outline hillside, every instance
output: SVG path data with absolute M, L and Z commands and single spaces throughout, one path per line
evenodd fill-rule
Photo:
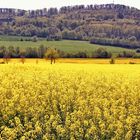
M 58 50 L 60 59 L 61 58 L 109 58 L 112 56 L 122 57 L 129 58 L 140 58 L 140 54 L 135 52 L 137 51 L 125 48 L 110 46 L 101 45 L 95 44 L 90 44 L 89 41 L 81 41 L 71 40 L 51 41 L 47 41 L 41 38 L 36 42 L 31 41 L 20 41 L 21 37 L 17 37 L 13 36 L 11 37 L 7 36 L 0 36 L 0 58 L 3 58 L 7 57 L 12 58 L 20 58 L 22 54 L 24 57 L 31 58 L 43 58 L 48 48 L 54 48 Z M 29 39 L 29 37 L 22 37 L 23 40 Z
M 42 45 L 49 48 L 52 47 L 54 47 L 59 50 L 63 51 L 67 53 L 71 53 L 75 54 L 75 53 L 87 51 L 88 54 L 90 54 L 94 51 L 99 48 L 106 48 L 106 50 L 112 53 L 122 53 L 124 51 L 130 51 L 132 50 L 123 48 L 116 47 L 118 48 L 111 46 L 105 46 L 101 45 L 89 44 L 89 42 L 85 41 L 74 41 L 70 40 L 54 41 L 50 41 L 40 40 L 36 42 L 28 41 L 0 41 L 0 46 L 5 46 L 7 48 L 12 46 L 15 47 L 20 47 L 21 49 L 25 48 L 25 49 L 30 47 L 33 48 L 38 48 Z M 134 52 L 136 51 L 132 51 L 133 52 Z
M 29 10 L 29 11 L 17 9 L 0 9 L 0 34 L 3 35 L 30 36 L 36 36 L 46 38 L 49 40 L 59 40 L 63 39 L 78 40 L 90 40 L 91 43 L 106 45 L 110 45 L 123 47 L 128 48 L 135 49 L 140 47 L 140 10 L 135 8 L 117 4 L 108 4 L 104 5 L 90 5 L 86 6 L 82 5 L 77 5 L 72 7 L 68 6 L 69 7 L 63 7 L 59 9 L 55 8 L 35 10 Z

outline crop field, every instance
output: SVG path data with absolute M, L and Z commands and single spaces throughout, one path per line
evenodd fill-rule
M 68 63 L 72 64 L 70 63 L 81 64 L 109 64 L 111 60 L 112 59 L 104 59 L 86 58 L 87 59 L 83 58 L 58 58 L 60 59 L 56 59 L 56 63 Z M 118 64 L 140 64 L 140 59 L 126 58 L 117 58 L 116 60 L 115 58 L 115 63 Z M 48 59 L 40 59 L 36 58 L 35 60 L 35 58 L 31 59 L 25 58 L 25 63 L 30 64 L 42 64 L 47 65 L 45 64 L 50 63 L 50 60 Z M 18 64 L 22 63 L 20 58 L 15 58 L 17 59 L 9 59 L 9 63 L 11 64 L 15 63 L 13 64 Z M 0 58 L 0 63 L 5 61 L 4 60 L 4 59 Z
M 31 63 L 19 64 L 21 63 L 8 63 L 10 64 L 0 65 L 0 114 L 0 140 L 12 140 L 16 139 L 25 140 L 61 140 L 111 140 L 139 140 L 140 136 L 140 65 L 121 65 L 117 64 L 113 65 L 107 64 L 102 65 L 100 64 L 80 64 L 58 63 L 54 65 L 41 63 L 37 64 Z

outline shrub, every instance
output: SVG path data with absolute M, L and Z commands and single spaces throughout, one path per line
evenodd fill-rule
M 113 56 L 110 61 L 110 64 L 115 64 L 115 58 Z
M 130 61 L 129 64 L 137 64 L 134 62 Z
M 112 55 L 110 51 L 109 53 L 105 48 L 99 48 L 93 52 L 92 57 L 95 58 L 111 58 Z
M 37 42 L 38 40 L 37 36 L 33 36 L 32 38 L 32 42 Z
M 135 52 L 131 51 L 123 51 L 123 53 L 121 53 L 120 52 L 119 57 L 130 58 L 134 57 L 136 54 Z
M 138 49 L 137 48 L 136 53 L 140 53 L 140 49 Z

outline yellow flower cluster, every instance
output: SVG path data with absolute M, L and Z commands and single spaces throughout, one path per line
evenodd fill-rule
M 17 139 L 22 140 L 71 140 L 136 140 L 140 139 L 140 65 L 117 65 L 75 64 L 58 64 L 54 65 L 46 64 L 40 64 L 36 65 L 32 64 L 10 64 L 0 66 L 0 140 L 13 140 Z

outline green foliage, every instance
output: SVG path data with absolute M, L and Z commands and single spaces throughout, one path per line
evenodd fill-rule
M 134 36 L 128 39 L 128 40 L 116 38 L 111 39 L 109 38 L 110 39 L 106 38 L 97 38 L 93 37 L 90 41 L 91 44 L 95 44 L 108 45 L 112 45 L 113 46 L 126 48 L 135 49 L 140 48 L 140 42 L 136 40 L 136 39 Z
M 32 42 L 37 42 L 38 40 L 37 36 L 33 36 L 32 38 Z
M 115 64 L 115 57 L 111 57 L 110 64 Z
M 122 51 L 124 52 L 118 55 L 120 57 L 131 58 L 136 56 L 136 53 L 131 51 Z
M 134 36 L 132 36 L 128 38 L 130 42 L 138 41 L 136 40 L 138 39 Z
M 19 10 L 14 12 L 14 9 L 6 9 L 5 12 L 0 12 L 0 24 L 1 22 L 0 31 L 0 35 L 5 35 L 20 36 L 29 37 L 31 38 L 24 39 L 23 37 L 18 39 L 20 41 L 27 40 L 31 40 L 35 42 L 37 41 L 36 38 L 37 36 L 38 38 L 42 37 L 48 40 L 56 40 L 58 41 L 62 39 L 81 40 L 88 40 L 88 41 L 92 40 L 91 43 L 95 43 L 105 45 L 111 45 L 118 46 L 126 48 L 140 48 L 140 25 L 139 27 L 140 11 L 135 8 L 131 8 L 124 5 L 116 5 L 108 4 L 106 5 L 94 5 L 96 6 L 90 5 L 86 6 L 82 5 L 63 7 L 59 10 L 56 8 L 44 9 L 40 10 L 28 11 Z M 10 13 L 11 18 L 8 17 Z M 14 36 L 12 40 L 16 39 Z
M 58 51 L 56 49 L 52 48 L 48 48 L 45 54 L 46 59 L 47 58 L 51 58 L 49 59 L 54 58 L 58 58 L 59 56 Z
M 45 54 L 45 58 L 47 59 L 48 57 L 51 61 L 51 65 L 52 64 L 54 60 L 54 64 L 57 57 L 58 59 L 59 55 L 58 50 L 57 50 L 53 48 L 48 48 Z
M 28 58 L 43 58 L 47 48 L 56 48 L 59 52 L 59 56 L 63 58 L 88 58 L 92 57 L 105 58 L 110 58 L 111 56 L 111 54 L 116 55 L 116 56 L 119 55 L 119 57 L 123 57 L 124 52 L 128 52 L 130 51 L 133 55 L 130 56 L 138 58 L 140 56 L 138 52 L 137 54 L 135 50 L 126 49 L 117 47 L 98 45 L 93 44 L 89 44 L 89 42 L 85 41 L 74 41 L 70 40 L 54 41 L 46 41 L 42 39 L 40 39 L 36 42 L 28 41 L 0 41 L 0 58 L 3 58 L 4 56 L 5 51 L 8 52 L 9 57 L 14 58 L 20 58 L 20 51 L 23 50 L 25 51 L 25 57 Z M 102 55 L 97 55 L 98 53 Z
M 136 53 L 140 53 L 140 49 L 136 49 Z
M 92 57 L 97 58 L 109 58 L 113 55 L 104 48 L 98 48 L 98 49 L 94 51 Z

